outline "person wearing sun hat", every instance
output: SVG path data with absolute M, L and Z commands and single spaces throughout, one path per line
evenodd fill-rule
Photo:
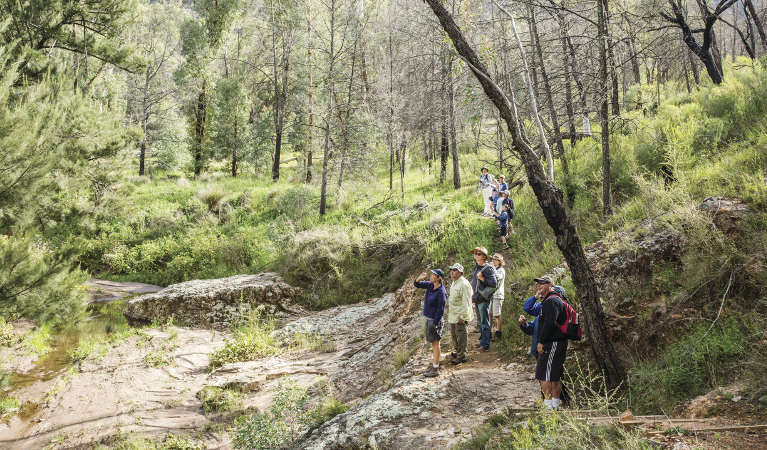
M 423 281 L 428 277 L 426 272 L 421 273 L 414 282 L 414 286 L 426 290 L 424 301 L 423 313 L 425 318 L 425 337 L 427 342 L 431 343 L 433 352 L 433 361 L 428 370 L 422 374 L 426 377 L 435 377 L 439 375 L 440 348 L 440 340 L 444 332 L 444 322 L 443 318 L 447 296 L 445 288 L 443 284 L 445 273 L 440 269 L 430 269 L 428 276 L 430 281 Z
M 476 265 L 473 271 L 471 284 L 473 291 L 472 300 L 477 306 L 478 321 L 480 329 L 480 338 L 479 347 L 484 351 L 489 350 L 491 338 L 489 315 L 489 307 L 492 299 L 492 295 L 495 291 L 497 284 L 495 269 L 492 264 L 487 264 L 488 252 L 486 248 L 482 247 L 475 247 L 472 251 Z
M 492 175 L 488 171 L 487 167 L 483 166 L 481 170 L 481 174 L 478 186 L 478 193 L 483 197 L 484 208 L 482 216 L 492 216 L 492 210 L 495 205 L 491 205 L 490 197 L 492 193 L 492 189 L 495 182 Z
M 460 263 L 455 263 L 450 268 L 450 276 L 452 280 L 448 302 L 448 321 L 454 350 L 451 356 L 451 364 L 460 364 L 467 361 L 467 343 L 468 337 L 467 324 L 472 318 L 472 304 L 471 299 L 473 291 L 470 282 L 463 276 L 464 268 Z

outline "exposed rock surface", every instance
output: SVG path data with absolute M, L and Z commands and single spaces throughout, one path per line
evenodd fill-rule
M 129 320 L 148 322 L 159 320 L 164 321 L 171 317 L 185 325 L 207 328 L 225 328 L 257 306 L 264 305 L 269 312 L 277 314 L 291 311 L 291 305 L 300 293 L 300 289 L 287 285 L 277 273 L 263 273 L 255 275 L 239 275 L 221 279 L 203 280 L 196 280 L 172 285 L 156 293 L 140 296 L 129 301 L 124 313 Z
M 127 297 L 136 295 L 154 293 L 164 289 L 160 286 L 142 283 L 130 282 L 119 282 L 107 280 L 94 279 L 90 279 L 85 283 L 90 299 L 89 303 L 99 303 L 117 300 Z
M 535 382 L 530 379 L 528 368 L 515 365 L 509 368 L 474 368 L 447 370 L 440 378 L 426 379 L 419 375 L 423 368 L 416 363 L 412 363 L 397 375 L 393 386 L 388 390 L 372 395 L 345 413 L 337 416 L 309 435 L 299 447 L 309 449 L 381 448 L 448 448 L 469 437 L 471 430 L 483 422 L 487 417 L 509 407 L 531 407 L 538 394 Z

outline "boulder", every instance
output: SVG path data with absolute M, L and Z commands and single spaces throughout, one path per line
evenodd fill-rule
M 278 273 L 262 273 L 255 275 L 239 275 L 221 279 L 197 280 L 172 285 L 158 292 L 137 297 L 129 301 L 123 313 L 129 320 L 143 322 L 164 321 L 171 317 L 179 323 L 189 326 L 210 328 L 226 328 L 258 306 L 263 305 L 267 312 L 279 315 L 293 312 L 290 306 L 300 294 L 300 289 L 289 285 L 283 281 Z

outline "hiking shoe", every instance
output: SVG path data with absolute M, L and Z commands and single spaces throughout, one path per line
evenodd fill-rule
M 464 357 L 459 358 L 455 358 L 450 361 L 451 364 L 454 365 L 458 365 L 464 363 L 468 361 L 468 358 L 464 356 Z
M 489 346 L 487 347 L 481 347 L 481 349 L 479 349 L 483 352 L 485 352 L 489 351 Z
M 494 338 L 495 336 L 495 340 L 501 340 L 502 338 L 502 334 L 501 330 L 496 330 L 495 333 Z
M 424 377 L 437 377 L 439 374 L 439 369 L 432 366 L 426 371 L 423 374 Z

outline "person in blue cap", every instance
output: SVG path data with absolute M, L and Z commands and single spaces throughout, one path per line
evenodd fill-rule
M 445 274 L 441 269 L 431 269 L 429 275 L 429 281 L 423 281 L 428 277 L 426 272 L 421 273 L 414 282 L 414 286 L 426 290 L 424 301 L 423 313 L 425 317 L 425 335 L 426 341 L 432 344 L 433 356 L 433 361 L 429 368 L 422 374 L 426 377 L 435 377 L 439 375 L 440 349 L 440 340 L 444 332 L 444 322 L 443 318 L 447 296 L 443 282 Z

